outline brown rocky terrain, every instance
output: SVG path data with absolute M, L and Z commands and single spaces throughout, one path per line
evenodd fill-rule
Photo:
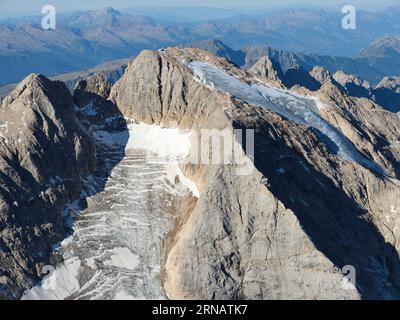
M 399 136 L 397 115 L 386 111 L 368 100 L 349 98 L 333 88 L 324 88 L 318 92 L 325 106 L 322 113 L 325 118 L 344 133 L 364 155 L 379 163 L 394 178 L 390 179 L 356 163 L 347 161 L 331 153 L 313 130 L 285 119 L 262 108 L 240 101 L 229 95 L 207 87 L 194 80 L 190 71 L 181 61 L 201 60 L 209 62 L 245 81 L 256 81 L 236 67 L 200 51 L 171 49 L 166 52 L 144 52 L 129 66 L 124 76 L 112 89 L 111 98 L 126 116 L 150 123 L 177 121 L 182 129 L 204 125 L 213 128 L 256 128 L 255 170 L 251 176 L 235 177 L 232 166 L 185 166 L 185 172 L 201 186 L 201 196 L 191 212 L 184 212 L 179 227 L 172 236 L 165 271 L 164 287 L 171 298 L 356 298 L 398 298 L 399 270 L 395 208 L 399 189 L 397 181 L 399 153 L 386 147 Z M 357 271 L 357 291 L 343 291 L 340 287 L 341 277 L 333 266 L 340 267 L 353 264 Z
M 251 71 L 255 76 L 222 59 L 200 50 L 172 48 L 158 51 L 144 51 L 130 63 L 121 79 L 111 88 L 102 77 L 95 76 L 77 83 L 74 99 L 83 120 L 89 119 L 88 127 L 100 124 L 99 111 L 111 110 L 107 117 L 116 112 L 134 121 L 180 128 L 182 132 L 198 132 L 202 129 L 224 130 L 233 139 L 233 129 L 255 129 L 254 163 L 247 174 L 239 175 L 238 170 L 243 164 L 196 164 L 191 160 L 180 163 L 185 175 L 195 182 L 200 192 L 199 198 L 191 198 L 177 213 L 176 227 L 167 237 L 162 283 L 166 295 L 172 299 L 393 299 L 400 297 L 400 275 L 399 246 L 400 142 L 399 116 L 383 108 L 370 99 L 349 96 L 334 83 L 329 73 L 316 69 L 312 71 L 313 80 L 322 82 L 313 91 L 298 85 L 286 92 L 266 58 Z M 7 139 L 22 130 L 26 143 L 12 157 L 6 152 L 3 159 L 10 167 L 9 179 L 17 179 L 22 172 L 29 172 L 32 177 L 20 193 L 21 180 L 14 182 L 16 186 L 4 198 L 2 239 L 20 239 L 22 245 L 16 246 L 3 240 L 18 262 L 6 257 L 0 260 L 1 266 L 18 289 L 31 287 L 38 274 L 32 275 L 37 263 L 49 258 L 49 244 L 59 241 L 64 234 L 59 213 L 66 202 L 78 194 L 80 178 L 90 173 L 94 164 L 94 150 L 85 130 L 79 125 L 71 97 L 60 83 L 36 76 L 27 79 L 3 102 L 1 120 L 11 121 L 24 110 L 32 113 L 34 134 L 24 126 L 10 126 Z M 39 197 L 40 213 L 34 216 L 24 207 L 13 210 L 14 197 L 35 194 L 42 190 L 46 180 L 53 176 L 68 177 L 74 181 L 54 196 L 53 206 Z M 271 108 L 282 101 L 283 107 L 306 101 L 312 106 L 304 119 L 313 118 L 326 125 L 342 143 L 332 140 L 331 136 L 308 123 L 294 120 Z M 193 62 L 205 63 L 214 73 L 210 79 L 198 79 Z M 356 284 L 352 289 L 343 285 L 343 272 L 349 265 L 356 271 Z M 44 148 L 38 161 L 33 157 L 13 162 L 9 161 L 35 147 Z M 231 92 L 229 83 L 211 83 L 223 74 L 225 82 L 232 81 L 237 91 Z M 253 96 L 242 88 L 263 90 L 265 97 Z M 190 159 L 199 155 L 193 135 Z M 345 157 L 339 150 L 344 145 L 354 157 Z M 48 224 L 47 234 L 30 232 Z M 4 151 L 20 145 L 6 141 Z M 29 216 L 29 221 L 21 221 L 12 215 Z M 238 156 L 245 160 L 244 143 Z M 40 251 L 47 252 L 41 261 L 37 256 Z M 37 135 L 48 137 L 50 133 L 51 140 L 40 140 Z M 64 153 L 54 153 L 61 147 L 66 148 Z M 5 188 L 11 185 L 6 181 L 0 185 Z M 33 123 L 43 123 L 39 130 Z
M 7 289 L 0 291 L 0 296 L 7 298 L 18 297 L 23 289 L 31 286 L 43 276 L 43 266 L 49 263 L 52 246 L 64 239 L 67 233 L 60 215 L 67 202 L 76 198 L 80 191 L 83 177 L 89 175 L 95 166 L 95 150 L 92 138 L 80 123 L 70 94 L 66 86 L 61 82 L 53 82 L 42 76 L 33 74 L 28 77 L 8 96 L 3 100 L 0 110 L 1 133 L 0 144 L 0 164 L 1 168 L 0 185 L 0 270 L 2 284 Z

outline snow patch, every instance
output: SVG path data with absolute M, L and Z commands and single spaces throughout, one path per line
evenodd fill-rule
M 318 97 L 310 96 L 309 98 L 313 100 L 314 101 L 316 106 L 318 110 L 319 111 L 323 110 L 326 107 Z
M 81 112 L 87 116 L 96 116 L 98 113 L 97 109 L 93 101 L 91 102 L 83 108 L 82 107 Z
M 58 244 L 52 246 L 53 251 L 58 251 L 62 248 L 64 248 L 68 246 L 68 245 L 72 243 L 73 239 L 73 237 L 72 235 L 68 237 L 63 240 Z
M 135 297 L 134 297 L 130 295 L 124 291 L 118 291 L 115 295 L 113 299 L 114 300 L 136 300 Z
M 171 159 L 182 160 L 189 155 L 190 147 L 190 139 L 191 133 L 182 134 L 178 128 L 165 128 L 160 125 L 149 125 L 142 123 L 137 124 L 128 124 L 129 136 L 129 140 L 125 149 L 139 149 L 149 151 L 167 159 Z
M 125 269 L 132 270 L 136 269 L 136 268 L 139 264 L 140 260 L 138 255 L 134 254 L 127 248 L 126 248 L 117 247 L 107 251 L 112 253 L 111 258 L 111 259 L 104 262 L 104 264 L 108 266 L 112 266 Z
M 38 285 L 29 290 L 25 291 L 22 300 L 61 300 L 66 298 L 79 289 L 78 273 L 80 267 L 80 263 L 79 259 L 75 258 L 71 258 L 58 267 L 48 276 L 43 279 L 40 285 Z
M 193 196 L 198 198 L 200 197 L 200 193 L 196 185 L 193 181 L 186 177 L 179 166 L 180 165 L 176 162 L 177 163 L 172 163 L 167 165 L 166 167 L 167 171 L 167 178 L 171 183 L 175 184 L 175 178 L 178 176 L 180 182 L 192 192 Z
M 125 146 L 125 149 L 133 149 L 144 150 L 156 154 L 161 157 L 166 159 L 179 161 L 182 160 L 189 155 L 190 147 L 190 137 L 192 133 L 182 134 L 178 128 L 165 128 L 160 125 L 150 125 L 142 123 L 132 123 L 128 125 L 128 130 L 116 132 L 110 132 L 103 130 L 96 130 L 93 135 L 97 141 L 106 145 L 118 147 Z
M 49 180 L 50 185 L 55 186 L 64 181 L 63 180 L 61 177 L 57 176 L 53 177 L 50 177 Z

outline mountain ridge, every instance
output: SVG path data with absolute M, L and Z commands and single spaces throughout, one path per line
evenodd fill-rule
M 87 176 L 95 166 L 94 144 L 88 133 L 78 121 L 71 97 L 65 85 L 61 82 L 52 82 L 43 76 L 32 74 L 22 81 L 13 92 L 2 101 L 0 114 L 1 124 L 1 165 L 0 222 L 2 229 L 0 240 L 0 272 L 8 287 L 0 289 L 0 296 L 12 298 L 21 294 L 23 289 L 31 286 L 43 276 L 43 267 L 49 263 L 53 245 L 63 239 L 67 234 L 67 230 L 62 219 L 61 212 L 66 204 L 78 194 L 82 185 L 81 178 Z
M 268 46 L 292 52 L 306 52 L 300 59 L 314 66 L 317 59 L 329 69 L 333 68 L 339 63 L 344 71 L 354 73 L 373 82 L 378 82 L 385 76 L 393 76 L 399 74 L 389 74 L 394 70 L 399 70 L 399 66 L 383 59 L 380 63 L 388 65 L 380 71 L 379 62 L 369 66 L 370 61 L 363 59 L 348 59 L 374 40 L 388 33 L 400 33 L 400 27 L 394 22 L 390 24 L 394 18 L 389 12 L 383 11 L 374 15 L 364 12 L 360 15 L 358 31 L 354 35 L 341 31 L 337 33 L 335 21 L 340 21 L 340 14 L 325 10 L 321 12 L 315 9 L 304 9 L 273 11 L 261 15 L 243 16 L 229 19 L 202 21 L 191 24 L 174 23 L 141 16 L 132 16 L 112 9 L 104 10 L 81 12 L 61 15 L 56 30 L 49 32 L 40 29 L 40 17 L 22 21 L 0 23 L 0 35 L 3 40 L 0 46 L 0 59 L 2 67 L 0 72 L 3 76 L 2 83 L 7 83 L 19 81 L 30 72 L 37 72 L 47 74 L 63 73 L 79 69 L 84 69 L 102 62 L 134 55 L 145 49 L 158 49 L 162 47 L 181 45 L 213 38 L 224 42 L 236 51 L 251 43 L 255 48 Z M 322 18 L 327 20 L 326 30 L 317 27 Z M 366 32 L 366 23 L 373 23 L 376 31 Z M 328 54 L 332 56 L 348 55 L 348 58 L 337 58 L 319 57 Z M 302 32 L 292 35 L 294 28 L 298 28 Z M 332 43 L 341 43 L 342 45 L 332 47 Z M 337 52 L 338 48 L 351 51 Z M 286 26 L 291 26 L 289 35 Z M 70 47 L 80 49 L 71 51 Z M 307 42 L 307 46 L 299 45 Z M 319 45 L 314 44 L 318 40 Z
M 165 240 L 165 260 L 162 265 L 162 277 L 154 285 L 172 299 L 391 299 L 400 297 L 400 275 L 398 217 L 392 210 L 399 196 L 400 154 L 396 143 L 400 135 L 397 115 L 385 110 L 371 100 L 349 96 L 334 85 L 322 70 L 313 70 L 326 80 L 316 92 L 297 86 L 289 90 L 278 86 L 259 74 L 255 77 L 224 59 L 195 48 L 170 48 L 157 51 L 144 51 L 128 64 L 123 76 L 111 87 L 100 75 L 79 82 L 74 95 L 81 123 L 94 136 L 102 139 L 115 133 L 115 127 L 100 124 L 123 118 L 148 126 L 160 126 L 185 132 L 207 128 L 225 132 L 233 138 L 233 129 L 253 129 L 255 142 L 254 158 L 248 175 L 236 175 L 242 163 L 208 165 L 184 161 L 179 164 L 184 175 L 198 186 L 198 197 L 188 196 L 176 212 L 176 225 Z M 77 291 L 67 292 L 67 297 L 78 298 L 83 285 L 83 297 L 93 294 L 91 286 L 85 287 L 87 279 L 109 261 L 92 260 L 84 254 L 73 261 L 77 266 Z M 17 104 L 29 78 L 4 100 L 0 120 L 10 118 L 9 104 Z M 357 271 L 357 287 L 343 291 L 341 268 L 352 265 Z M 76 234 L 70 241 L 64 244 L 61 251 L 72 255 L 82 234 Z M 62 86 L 69 106 L 72 98 L 65 85 L 38 77 L 48 88 Z M 19 288 L 8 288 L 17 295 L 33 282 L 18 282 Z M 240 145 L 239 156 L 245 159 L 245 144 L 236 140 Z M 64 267 L 62 259 L 54 263 L 56 270 Z M 117 286 L 108 295 L 116 296 L 120 293 Z M 110 200 L 114 186 L 104 196 Z M 113 221 L 118 211 L 103 221 Z M 199 153 L 191 148 L 189 158 Z M 89 165 L 82 176 L 93 169 Z M 46 110 L 53 110 L 52 105 L 46 104 Z M 112 142 L 102 147 L 116 147 Z M 101 240 L 109 242 L 112 234 Z M 129 268 L 136 268 L 135 258 Z M 89 156 L 95 152 L 84 148 Z M 95 198 L 100 204 L 105 198 Z M 83 145 L 92 145 L 88 139 Z M 192 131 L 191 146 L 195 138 Z M 388 79 L 382 85 L 389 86 Z M 136 135 L 139 140 L 145 136 Z

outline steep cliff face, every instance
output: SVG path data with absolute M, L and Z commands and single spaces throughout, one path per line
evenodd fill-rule
M 77 255 L 76 271 L 77 286 L 62 297 L 97 298 L 95 280 L 88 286 L 80 286 L 97 273 L 111 286 L 100 296 L 113 297 L 127 292 L 113 292 L 112 280 L 106 277 L 111 269 L 116 280 L 126 276 L 126 262 L 122 274 L 115 264 L 116 255 L 130 251 L 132 280 L 143 291 L 149 260 L 158 272 L 151 274 L 152 295 L 177 299 L 385 299 L 400 298 L 399 224 L 400 168 L 399 115 L 385 110 L 369 99 L 350 97 L 333 82 L 331 76 L 323 70 L 315 70 L 310 76 L 320 84 L 313 92 L 299 85 L 289 91 L 276 79 L 269 79 L 262 68 L 269 68 L 268 60 L 260 64 L 253 75 L 222 59 L 200 50 L 172 48 L 155 52 L 144 51 L 130 63 L 121 79 L 112 88 L 103 77 L 95 76 L 78 82 L 73 99 L 63 85 L 38 76 L 30 76 L 4 101 L 0 110 L 1 130 L 5 130 L 1 144 L 0 209 L 0 274 L 7 284 L 7 293 L 19 293 L 37 280 L 43 263 L 48 262 L 51 245 L 62 239 L 64 232 L 60 214 L 66 202 L 76 198 L 82 185 L 82 178 L 93 170 L 95 146 L 85 128 L 89 128 L 101 147 L 101 164 L 97 165 L 97 178 L 104 188 L 86 199 L 87 215 L 78 221 L 75 238 L 65 252 Z M 149 175 L 144 182 L 141 170 L 149 169 L 152 174 L 171 175 L 170 169 L 131 150 L 126 154 L 125 145 L 139 140 L 150 141 L 142 131 L 126 132 L 127 121 L 180 129 L 181 134 L 190 134 L 190 155 L 179 165 L 185 175 L 196 183 L 199 193 L 195 196 L 185 193 L 165 218 L 163 211 L 176 196 L 184 177 L 178 174 L 168 180 L 163 177 L 155 187 Z M 150 250 L 139 242 L 158 229 L 156 239 L 146 238 L 146 245 L 154 244 L 156 256 L 147 257 Z M 103 136 L 112 138 L 113 134 L 126 140 L 117 148 Z M 133 238 L 126 234 L 116 237 L 122 221 L 125 229 L 133 232 Z M 157 135 L 166 148 L 180 143 Z M 218 143 L 210 145 L 209 134 L 229 144 Z M 116 210 L 109 199 L 121 201 L 121 210 Z M 98 258 L 103 248 L 101 241 L 108 242 L 107 253 Z M 355 283 L 350 284 L 343 278 L 349 271 Z M 87 238 L 97 245 L 85 249 Z M 234 129 L 248 130 L 239 138 Z M 40 288 L 30 293 L 34 297 L 43 293 Z M 89 224 L 96 232 L 87 234 L 85 229 Z M 121 161 L 116 171 L 110 171 L 114 164 Z M 248 147 L 254 138 L 254 152 Z M 138 198 L 143 208 L 137 205 L 131 210 Z M 105 230 L 100 238 L 96 230 Z M 159 276 L 160 261 L 163 265 Z M 113 228 L 104 228 L 109 223 Z
M 277 81 L 279 83 L 283 77 L 283 74 L 280 68 L 274 64 L 274 62 L 267 56 L 265 56 L 259 59 L 255 65 L 254 65 L 249 69 L 249 73 L 250 73 L 255 76 L 259 76 L 273 80 Z
M 82 184 L 81 178 L 90 174 L 95 165 L 95 150 L 93 140 L 80 123 L 70 94 L 63 82 L 53 82 L 42 76 L 30 75 L 7 97 L 3 100 L 0 110 L 0 263 L 1 288 L 0 295 L 7 298 L 18 297 L 24 289 L 33 285 L 43 274 L 43 266 L 49 263 L 52 246 L 65 238 L 66 232 L 61 216 L 61 212 L 67 202 L 75 198 L 79 192 Z
M 215 107 L 229 102 L 222 94 L 210 95 L 207 88 L 198 84 L 184 64 L 178 62 L 176 57 L 169 56 L 161 52 L 143 51 L 139 58 L 132 61 L 124 75 L 112 88 L 110 98 L 118 107 L 125 116 L 140 122 L 163 124 L 167 125 L 172 121 L 177 122 L 183 128 L 224 128 L 228 123 L 222 108 Z M 178 54 L 178 49 L 171 49 Z
M 113 87 L 110 96 L 125 116 L 148 123 L 161 123 L 167 126 L 175 121 L 181 129 L 226 128 L 255 129 L 255 155 L 254 170 L 243 176 L 236 175 L 237 164 L 199 165 L 188 163 L 182 165 L 186 174 L 197 182 L 201 196 L 192 207 L 182 211 L 175 231 L 170 234 L 167 259 L 164 269 L 164 287 L 170 298 L 202 298 L 209 299 L 246 298 L 254 299 L 289 298 L 388 298 L 399 297 L 399 270 L 396 202 L 399 192 L 397 177 L 398 159 L 394 152 L 387 151 L 382 145 L 400 136 L 396 128 L 399 118 L 369 101 L 347 98 L 342 93 L 324 88 L 317 93 L 321 101 L 315 105 L 311 101 L 288 92 L 271 90 L 266 80 L 256 79 L 223 60 L 197 50 L 169 49 L 161 52 L 144 52 L 130 64 L 121 80 Z M 343 289 L 342 271 L 348 266 L 355 267 L 357 280 L 355 290 Z M 303 96 L 311 94 L 308 90 L 298 89 Z M 256 95 L 254 88 L 264 94 Z

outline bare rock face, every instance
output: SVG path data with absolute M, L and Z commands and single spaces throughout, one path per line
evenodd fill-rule
M 374 89 L 373 93 L 375 101 L 386 109 L 393 112 L 400 112 L 400 77 L 385 77 Z
M 362 97 L 371 97 L 371 88 L 372 90 L 371 84 L 367 81 L 363 80 L 358 77 L 354 75 L 348 75 L 342 71 L 338 71 L 332 76 L 336 83 L 341 86 L 341 87 L 347 94 L 351 96 Z
M 99 74 L 96 74 L 81 80 L 75 86 L 73 99 L 75 104 L 79 109 L 81 117 L 80 120 L 83 123 L 89 128 L 91 127 L 100 128 L 100 127 L 111 130 L 124 128 L 126 124 L 116 105 L 107 100 L 110 94 L 112 85 L 107 81 L 103 75 Z
M 97 103 L 101 102 L 103 100 L 107 99 L 110 93 L 111 88 L 111 84 L 107 82 L 103 75 L 96 74 L 87 78 L 79 80 L 75 86 L 74 91 L 74 102 L 79 108 L 83 108 L 93 101 Z
M 327 69 L 324 68 L 319 66 L 315 66 L 310 72 L 310 75 L 321 84 L 323 84 L 327 82 L 332 80 L 332 77 L 330 73 Z
M 308 75 L 315 87 L 303 86 L 288 90 L 276 80 L 268 78 L 271 70 L 267 60 L 261 61 L 258 69 L 248 73 L 223 59 L 200 50 L 171 48 L 158 51 L 144 51 L 129 64 L 123 76 L 112 88 L 102 77 L 94 76 L 78 83 L 74 97 L 70 96 L 64 85 L 35 75 L 28 78 L 3 102 L 0 111 L 0 131 L 3 137 L 0 146 L 0 281 L 7 283 L 1 294 L 8 298 L 37 281 L 43 264 L 47 263 L 52 245 L 63 238 L 65 231 L 59 214 L 66 202 L 76 197 L 81 185 L 81 178 L 90 173 L 94 166 L 94 146 L 85 128 L 98 125 L 101 130 L 114 130 L 107 122 L 113 114 L 149 124 L 160 124 L 192 133 L 190 156 L 180 164 L 185 175 L 195 182 L 200 192 L 199 198 L 192 197 L 176 211 L 176 225 L 166 238 L 166 254 L 162 280 L 165 293 L 171 299 L 389 299 L 400 298 L 400 215 L 400 141 L 399 116 L 382 108 L 379 104 L 365 97 L 352 97 L 340 86 L 352 83 L 367 90 L 369 85 L 351 77 L 337 74 L 333 81 L 323 69 L 315 69 Z M 238 157 L 250 166 L 244 174 L 237 173 L 243 163 L 190 161 L 209 145 L 206 140 L 196 144 L 204 129 L 222 132 L 238 146 Z M 245 155 L 245 144 L 232 133 L 234 129 L 254 129 L 254 156 Z M 354 276 L 354 284 L 347 283 L 342 277 L 350 271 Z M 301 75 L 303 70 L 292 70 L 293 83 Z M 208 153 L 208 161 L 222 151 L 218 149 Z
M 385 88 L 393 91 L 396 93 L 400 94 L 400 77 L 386 77 L 376 86 L 376 90 L 378 88 Z
M 210 95 L 206 87 L 201 86 L 194 80 L 193 76 L 183 64 L 177 63 L 175 58 L 165 55 L 161 52 L 143 51 L 128 67 L 123 77 L 114 85 L 110 94 L 110 100 L 117 105 L 125 117 L 131 118 L 135 121 L 168 125 L 171 121 L 176 122 L 183 128 L 212 128 L 217 127 L 224 128 L 226 124 L 226 117 L 216 105 L 227 103 L 227 99 L 221 95 Z M 177 54 L 185 50 L 170 49 Z
M 279 73 L 281 73 L 280 69 L 275 66 L 268 56 L 264 56 L 258 60 L 256 64 L 252 66 L 249 70 L 249 74 L 250 73 L 255 76 L 259 76 L 272 79 L 273 80 L 280 80 Z
M 64 84 L 58 81 L 52 82 L 43 76 L 32 74 L 22 81 L 14 91 L 3 100 L 0 111 L 0 274 L 2 281 L 0 296 L 7 298 L 17 298 L 24 289 L 30 287 L 43 275 L 43 266 L 49 263 L 52 246 L 65 238 L 66 232 L 61 216 L 61 212 L 66 203 L 77 196 L 81 187 L 81 178 L 90 174 L 95 165 L 95 148 L 91 137 L 79 122 L 72 98 Z
M 384 167 L 391 176 L 399 177 L 399 164 L 400 158 L 397 143 L 400 132 L 397 124 L 399 120 L 398 114 L 387 111 L 371 100 L 363 98 L 351 97 L 348 96 L 333 85 L 326 83 L 317 94 L 327 107 L 322 109 L 322 113 L 326 119 L 337 127 L 364 153 L 374 159 L 374 161 Z
M 128 67 L 124 75 L 111 90 L 110 98 L 125 116 L 148 123 L 178 124 L 181 129 L 195 129 L 204 128 L 225 129 L 242 128 L 255 129 L 255 160 L 253 170 L 250 174 L 242 176 L 235 174 L 237 165 L 220 165 L 182 164 L 185 174 L 196 181 L 201 193 L 200 198 L 192 205 L 182 210 L 175 231 L 169 235 L 167 259 L 164 268 L 164 288 L 170 298 L 197 299 L 345 299 L 400 298 L 400 272 L 398 232 L 397 199 L 400 194 L 398 177 L 399 163 L 398 154 L 394 147 L 399 136 L 399 116 L 384 110 L 370 100 L 350 98 L 329 81 L 315 93 L 323 106 L 309 108 L 320 123 L 324 123 L 355 157 L 351 161 L 336 150 L 332 141 L 318 129 L 286 118 L 273 110 L 274 105 L 282 99 L 282 106 L 286 106 L 284 93 L 275 92 L 273 103 L 267 98 L 259 98 L 250 85 L 263 83 L 233 65 L 199 50 L 169 49 L 157 52 L 144 51 Z M 209 64 L 209 79 L 198 79 L 190 64 L 197 61 Z M 353 267 L 357 276 L 355 288 L 343 288 L 343 271 Z M 305 97 L 312 93 L 305 89 L 298 92 Z
M 285 74 L 283 82 L 288 88 L 291 88 L 297 85 L 298 86 L 299 85 L 309 89 L 309 90 L 314 91 L 320 88 L 320 83 L 308 72 L 301 66 L 297 65 L 292 68 L 288 69 L 286 73 Z
M 330 80 L 330 75 L 328 71 L 321 67 L 315 67 L 310 73 L 298 65 L 289 68 L 284 74 L 280 67 L 275 65 L 273 61 L 267 56 L 263 56 L 255 65 L 248 70 L 249 73 L 256 77 L 260 78 L 271 79 L 270 83 L 276 87 L 289 88 L 296 86 L 302 86 L 310 90 L 314 91 L 319 89 L 322 83 Z

